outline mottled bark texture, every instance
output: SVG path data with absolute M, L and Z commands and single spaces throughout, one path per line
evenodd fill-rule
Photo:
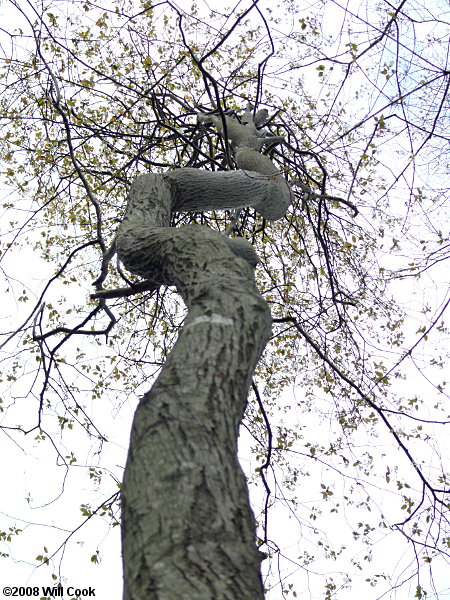
M 237 437 L 254 368 L 270 336 L 271 319 L 268 307 L 256 288 L 253 269 L 257 258 L 252 246 L 242 238 L 236 242 L 203 226 L 193 225 L 175 229 L 168 226 L 171 210 L 207 210 L 253 205 L 278 215 L 286 204 L 282 184 L 277 179 L 261 179 L 258 172 L 205 173 L 192 169 L 182 169 L 163 175 L 143 175 L 131 187 L 127 211 L 117 236 L 118 257 L 130 271 L 158 284 L 175 286 L 188 307 L 188 315 L 178 339 L 153 387 L 141 401 L 135 415 L 122 491 L 122 532 L 124 575 L 124 600 L 263 600 L 263 591 L 260 573 L 260 555 L 255 544 L 255 525 L 244 476 L 237 458 Z
M 259 194 L 254 196 L 252 201 L 248 202 L 247 206 L 253 206 L 265 219 L 276 220 L 284 216 L 292 200 L 292 192 L 283 175 L 267 155 L 260 154 L 264 146 L 272 147 L 283 142 L 283 137 L 269 135 L 262 127 L 267 119 L 267 111 L 264 109 L 258 112 L 254 118 L 249 105 L 240 122 L 236 118 L 229 116 L 222 117 L 216 115 L 202 114 L 197 117 L 201 123 L 213 123 L 218 131 L 227 138 L 230 143 L 236 164 L 243 174 L 249 178 L 259 182 L 270 181 L 275 184 L 266 194 L 264 198 Z

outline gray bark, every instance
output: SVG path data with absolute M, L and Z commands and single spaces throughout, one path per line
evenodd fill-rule
M 145 285 L 175 285 L 187 305 L 188 313 L 180 335 L 153 387 L 142 399 L 135 414 L 122 490 L 122 538 L 124 573 L 124 600 L 262 600 L 264 596 L 260 573 L 260 554 L 255 545 L 256 532 L 245 479 L 237 458 L 237 440 L 253 372 L 270 335 L 271 319 L 268 307 L 256 288 L 253 268 L 259 260 L 252 246 L 242 238 L 229 238 L 202 226 L 192 225 L 177 229 L 169 227 L 171 211 L 194 211 L 253 206 L 266 218 L 277 219 L 283 216 L 290 202 L 290 190 L 268 157 L 259 155 L 256 125 L 265 122 L 266 114 L 262 110 L 253 120 L 248 114 L 246 124 L 230 124 L 235 157 L 250 170 L 212 173 L 191 169 L 181 169 L 160 175 L 142 175 L 131 185 L 127 211 L 117 233 L 117 256 L 130 271 L 146 279 Z M 242 134 L 246 145 L 238 141 Z
M 183 168 L 163 174 L 172 188 L 173 194 L 173 205 L 172 210 L 176 212 L 198 212 L 208 210 L 221 210 L 251 206 L 264 218 L 274 221 L 284 216 L 291 202 L 291 192 L 282 175 L 268 157 L 249 149 L 242 149 L 236 155 L 236 160 L 240 159 L 240 168 L 249 170 L 211 172 L 192 168 Z
M 269 337 L 271 319 L 268 307 L 255 286 L 253 268 L 229 249 L 225 237 L 202 226 L 192 225 L 177 229 L 166 227 L 172 198 L 170 185 L 160 176 L 146 175 L 135 181 L 130 192 L 129 209 L 118 234 L 118 254 L 129 270 L 159 283 L 175 285 L 188 306 L 188 314 L 183 329 L 156 382 L 140 403 L 135 415 L 122 491 L 122 525 L 124 576 L 124 600 L 262 600 L 263 594 L 260 573 L 260 558 L 255 543 L 255 527 L 244 476 L 237 459 L 237 438 L 252 375 L 259 357 Z
M 188 256 L 179 259 L 176 280 L 188 282 L 182 292 L 189 300 L 189 313 L 182 331 L 157 381 L 141 401 L 135 415 L 122 492 L 122 517 L 125 600 L 262 600 L 263 594 L 260 573 L 260 557 L 255 545 L 255 527 L 244 476 L 237 459 L 237 438 L 252 374 L 270 332 L 270 318 L 267 306 L 258 293 L 251 278 L 250 266 L 233 256 L 222 241 L 202 234 L 196 226 L 188 229 Z
M 240 122 L 235 118 L 229 116 L 225 117 L 226 134 L 231 146 L 237 166 L 245 175 L 253 180 L 253 189 L 251 193 L 257 193 L 259 197 L 255 196 L 253 201 L 247 201 L 247 206 L 253 206 L 265 219 L 276 220 L 284 216 L 292 200 L 292 191 L 282 174 L 268 156 L 260 153 L 264 145 L 272 146 L 285 142 L 283 137 L 269 135 L 264 129 L 259 129 L 258 126 L 263 125 L 267 118 L 267 112 L 264 108 L 253 117 L 250 104 Z M 221 118 L 215 115 L 199 114 L 198 119 L 200 123 L 213 123 L 220 134 L 225 135 L 224 123 Z M 256 182 L 264 181 L 276 184 L 265 192 L 257 190 Z M 240 185 L 246 190 L 249 186 L 249 181 L 238 182 L 236 177 L 235 193 L 240 193 Z M 235 176 L 236 172 L 232 172 L 228 175 Z M 213 173 L 214 177 L 221 173 Z

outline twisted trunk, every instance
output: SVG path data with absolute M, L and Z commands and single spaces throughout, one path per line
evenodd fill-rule
M 158 283 L 175 285 L 188 306 L 188 315 L 179 337 L 152 389 L 142 399 L 135 415 L 122 492 L 122 524 L 125 600 L 262 600 L 263 594 L 260 573 L 260 558 L 255 543 L 255 527 L 244 476 L 237 459 L 237 437 L 253 372 L 270 334 L 270 312 L 255 286 L 253 270 L 247 261 L 236 256 L 227 244 L 225 237 L 202 226 L 192 225 L 177 229 L 166 227 L 173 194 L 167 181 L 157 175 L 146 175 L 135 181 L 130 192 L 129 210 L 118 235 L 119 256 L 130 270 Z
M 176 229 L 169 227 L 171 211 L 199 211 L 252 206 L 264 217 L 275 221 L 284 215 L 291 201 L 291 190 L 270 159 L 259 152 L 264 144 L 280 143 L 282 138 L 268 137 L 258 128 L 268 116 L 261 110 L 254 119 L 248 111 L 241 123 L 227 117 L 226 123 L 237 165 L 244 170 L 228 172 L 209 172 L 186 168 L 159 175 L 143 175 L 134 182 L 130 190 L 127 212 L 119 228 L 116 241 L 119 258 L 130 271 L 145 278 L 149 286 L 174 285 L 187 305 L 188 315 L 178 339 L 153 387 L 142 399 L 135 415 L 122 490 L 122 532 L 124 575 L 124 600 L 262 600 L 264 595 L 260 574 L 260 556 L 255 544 L 256 531 L 244 476 L 237 458 L 237 439 L 253 371 L 270 335 L 271 316 L 268 307 L 256 288 L 253 269 L 259 260 L 253 248 L 244 238 L 230 238 L 196 224 Z M 215 123 L 219 131 L 223 123 L 217 117 L 203 116 L 199 121 Z

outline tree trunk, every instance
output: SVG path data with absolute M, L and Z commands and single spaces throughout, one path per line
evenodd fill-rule
M 234 254 L 223 236 L 202 226 L 192 225 L 177 229 L 165 226 L 173 199 L 170 183 L 160 176 L 149 175 L 139 178 L 130 192 L 129 208 L 118 236 L 118 255 L 130 270 L 158 283 L 175 285 L 188 307 L 188 315 L 178 339 L 153 387 L 142 399 L 135 415 L 122 491 L 122 532 L 124 575 L 124 600 L 263 600 L 263 591 L 260 573 L 260 554 L 256 548 L 254 517 L 250 507 L 245 478 L 237 459 L 237 437 L 253 372 L 270 334 L 271 317 L 268 307 L 255 286 L 253 270 L 248 262 Z

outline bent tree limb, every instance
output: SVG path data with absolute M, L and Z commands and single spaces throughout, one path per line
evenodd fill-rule
M 256 171 L 249 172 L 206 173 L 193 169 L 181 169 L 162 175 L 144 175 L 136 179 L 130 190 L 127 211 L 117 235 L 118 257 L 129 270 L 155 285 L 175 285 L 189 311 L 179 337 L 152 389 L 143 397 L 135 414 L 122 491 L 122 533 L 125 600 L 263 600 L 263 590 L 260 573 L 260 555 L 255 544 L 256 531 L 245 479 L 237 458 L 237 439 L 254 368 L 270 336 L 271 316 L 267 305 L 256 288 L 253 268 L 259 260 L 251 245 L 241 238 L 228 238 L 203 226 L 189 225 L 178 229 L 169 227 L 171 210 L 209 210 L 253 205 L 261 213 L 269 211 L 273 218 L 280 218 L 287 208 L 285 182 L 276 177 L 265 177 Z M 282 208 L 277 208 L 277 198 L 281 197 Z
M 135 415 L 122 493 L 125 600 L 227 599 L 244 598 L 259 600 L 263 597 L 260 575 L 260 561 L 256 547 L 254 519 L 250 509 L 245 480 L 237 459 L 237 436 L 253 371 L 270 334 L 271 319 L 267 305 L 256 289 L 252 267 L 229 249 L 223 236 L 202 226 L 192 225 L 180 229 L 153 226 L 146 210 L 147 222 L 137 224 L 126 234 L 123 227 L 118 237 L 119 257 L 130 270 L 158 283 L 175 285 L 189 308 L 183 329 L 156 382 L 140 403 Z M 161 200 L 171 201 L 170 186 L 158 175 L 146 175 L 135 181 L 130 192 L 130 201 L 147 196 L 160 204 L 156 222 L 165 214 Z

